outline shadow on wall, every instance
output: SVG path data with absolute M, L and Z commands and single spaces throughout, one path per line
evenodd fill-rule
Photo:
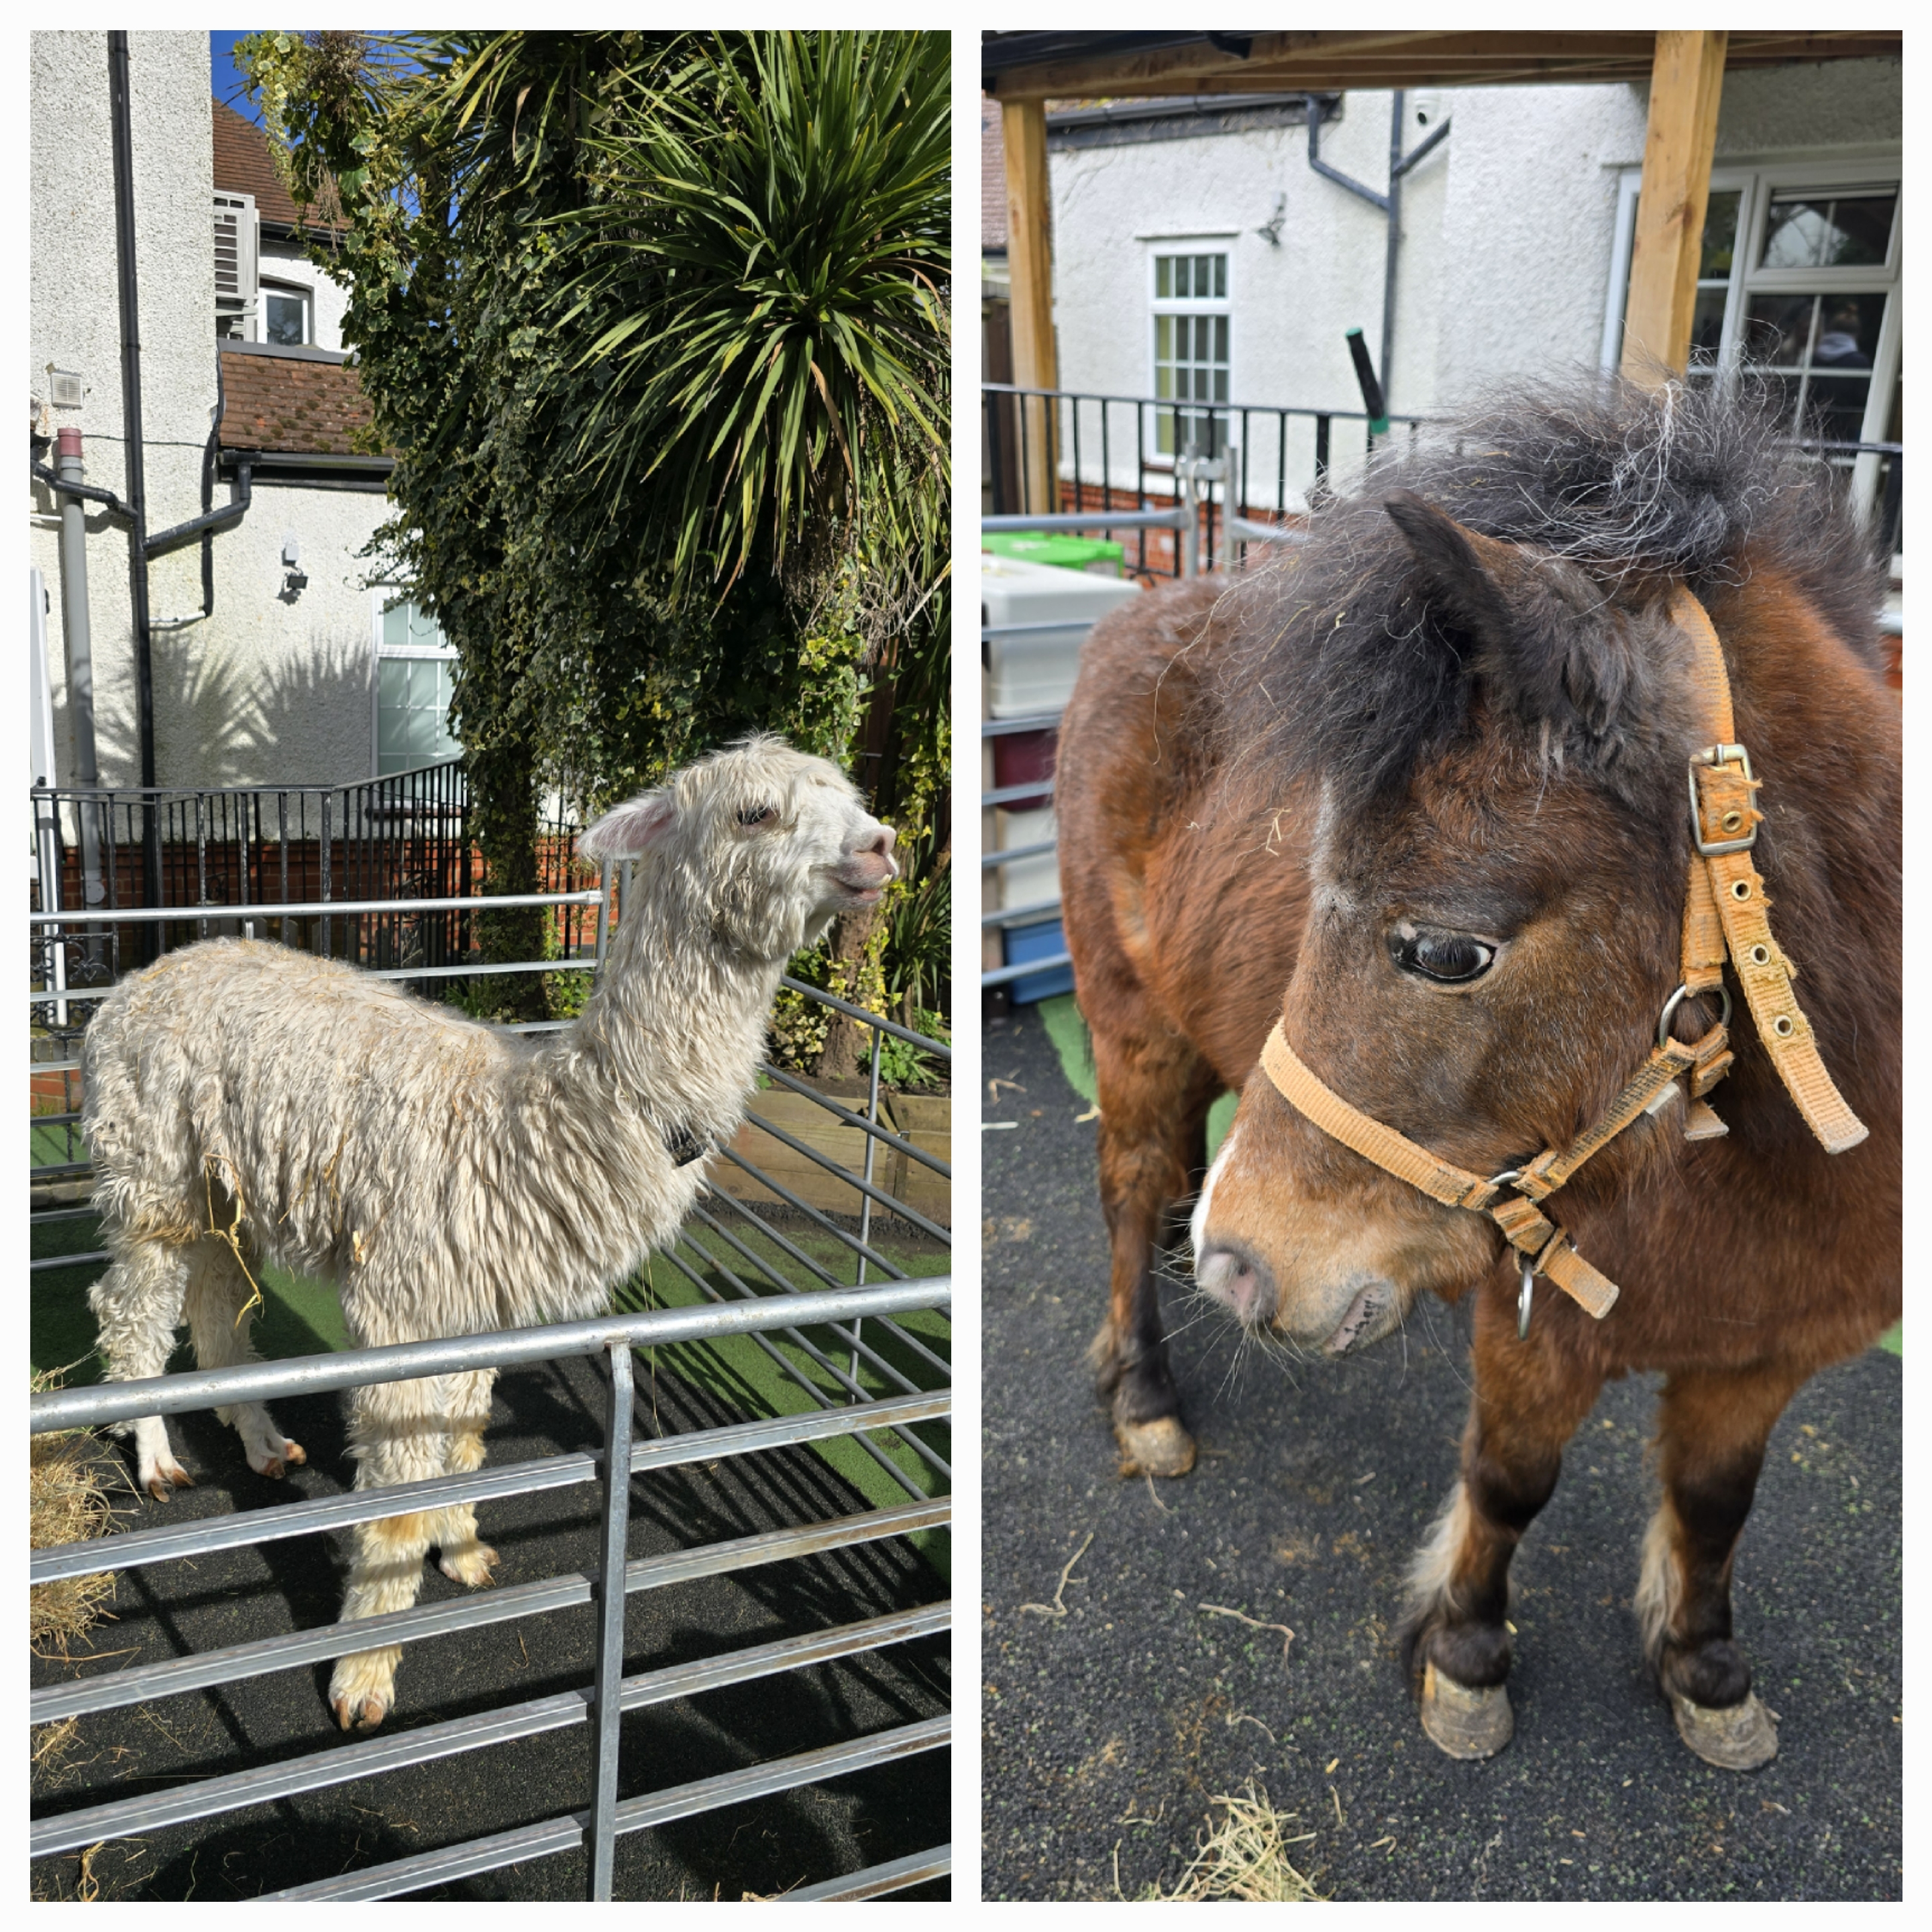
M 203 644 L 196 627 L 155 633 L 152 652 L 158 777 L 164 785 L 197 788 L 229 785 L 330 785 L 361 782 L 373 776 L 372 649 L 366 626 L 318 622 L 298 647 L 280 646 L 257 634 Z M 117 706 L 96 718 L 103 772 L 136 774 L 140 765 L 136 720 Z

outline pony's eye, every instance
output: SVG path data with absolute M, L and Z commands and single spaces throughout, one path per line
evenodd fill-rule
M 739 824 L 748 826 L 759 825 L 774 816 L 773 808 L 769 806 L 760 806 L 742 810 L 737 814 Z
M 1399 968 L 1442 983 L 1459 983 L 1475 980 L 1487 970 L 1495 958 L 1495 948 L 1470 936 L 1398 932 L 1390 934 L 1388 942 L 1391 957 Z

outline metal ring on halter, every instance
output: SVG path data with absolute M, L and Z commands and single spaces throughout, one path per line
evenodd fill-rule
M 1657 1034 L 1657 1045 L 1660 1048 L 1666 1044 L 1674 1015 L 1690 992 L 1687 985 L 1681 984 L 1665 1002 L 1660 1016 Z M 1721 1003 L 1720 1024 L 1728 1030 L 1731 1018 L 1733 1004 L 1728 988 L 1720 985 L 1716 990 Z
M 1518 1336 L 1520 1340 L 1526 1339 L 1529 1328 L 1532 1307 L 1534 1263 L 1530 1257 L 1520 1257 L 1520 1281 L 1518 1306 Z

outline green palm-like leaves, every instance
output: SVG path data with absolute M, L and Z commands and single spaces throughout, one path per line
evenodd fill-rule
M 609 79 L 590 135 L 592 203 L 562 218 L 586 259 L 561 305 L 560 326 L 590 321 L 597 331 L 584 361 L 608 373 L 580 445 L 598 485 L 628 500 L 633 479 L 651 479 L 652 528 L 639 534 L 686 577 L 707 556 L 718 574 L 735 579 L 763 537 L 782 561 L 815 517 L 836 520 L 872 494 L 872 472 L 911 473 L 944 498 L 948 488 L 949 70 L 944 37 L 924 34 L 765 34 L 696 46 L 683 64 Z

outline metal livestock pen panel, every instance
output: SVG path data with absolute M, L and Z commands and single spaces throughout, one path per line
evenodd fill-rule
M 592 1687 L 306 1756 L 275 1766 L 55 1816 L 33 1826 L 30 1855 L 43 1857 L 584 1722 L 593 1726 L 590 1804 L 536 1823 L 268 1896 L 279 1898 L 385 1898 L 587 1844 L 590 1897 L 610 1898 L 614 1840 L 620 1834 L 946 1745 L 950 1718 L 928 1718 L 702 1780 L 620 1801 L 616 1781 L 618 1726 L 625 1712 L 950 1628 L 950 1604 L 934 1604 L 633 1676 L 622 1676 L 624 1600 L 632 1593 L 685 1580 L 947 1524 L 950 1504 L 934 1498 L 638 1561 L 626 1558 L 631 1478 L 674 1466 L 875 1429 L 898 1432 L 950 1413 L 944 1390 L 742 1424 L 632 1445 L 633 1349 L 680 1341 L 846 1322 L 950 1304 L 950 1277 L 824 1292 L 805 1310 L 768 1298 L 722 1307 L 674 1310 L 55 1392 L 32 1397 L 32 1432 L 478 1369 L 604 1353 L 610 1381 L 603 1454 L 573 1455 L 91 1540 L 33 1552 L 33 1583 L 152 1564 L 424 1510 L 596 1481 L 602 1490 L 602 1560 L 594 1573 L 554 1576 L 463 1600 L 284 1636 L 34 1692 L 29 1717 L 36 1724 L 172 1695 L 393 1642 L 594 1603 L 599 1616 L 596 1667 Z M 814 1888 L 817 1897 L 876 1896 L 947 1870 L 944 1847 Z
M 792 994 L 843 1016 L 872 1035 L 866 1110 L 862 1114 L 778 1066 L 765 1066 L 766 1082 L 818 1110 L 832 1131 L 864 1136 L 863 1165 L 856 1171 L 753 1111 L 740 1142 L 763 1136 L 826 1178 L 812 1201 L 739 1144 L 717 1150 L 717 1158 L 804 1223 L 798 1240 L 728 1185 L 714 1186 L 662 1257 L 710 1303 L 569 1327 L 417 1346 L 415 1370 L 371 1375 L 366 1362 L 400 1359 L 395 1350 L 357 1352 L 35 1397 L 34 1430 L 206 1406 L 262 1390 L 351 1386 L 420 1372 L 420 1349 L 468 1349 L 476 1366 L 608 1351 L 611 1363 L 610 1439 L 636 1472 L 848 1435 L 910 1499 L 904 1505 L 626 1565 L 626 1592 L 828 1548 L 940 1527 L 950 1520 L 935 1484 L 950 1484 L 948 1461 L 915 1427 L 950 1414 L 950 1364 L 895 1317 L 907 1310 L 946 1306 L 950 1282 L 916 1277 L 878 1245 L 880 1214 L 950 1248 L 950 1227 L 881 1185 L 877 1164 L 882 1150 L 902 1171 L 912 1162 L 950 1183 L 950 1162 L 880 1122 L 882 1042 L 890 1036 L 950 1064 L 950 1046 L 787 976 Z M 36 1829 L 34 1856 L 581 1722 L 608 1711 L 612 1695 L 626 1711 L 950 1627 L 944 1605 L 866 1622 L 632 1679 L 619 1691 L 600 1652 L 598 1684 L 584 1693 L 330 1751 L 314 1760 L 46 1820 Z M 590 1833 L 592 1896 L 608 1896 L 614 1835 L 940 1746 L 947 1738 L 946 1719 L 857 1740 L 620 1804 L 602 1767 L 589 1810 L 406 1862 L 354 1874 L 299 1896 L 374 1897 L 450 1880 L 577 1845 Z M 368 1648 L 380 1624 L 396 1624 L 394 1635 L 466 1629 L 596 1598 L 594 1578 L 566 1576 L 494 1592 L 488 1598 L 332 1626 L 38 1693 L 30 1720 L 37 1724 Z M 742 1335 L 808 1395 L 818 1413 L 754 1421 L 629 1449 L 630 1336 Z M 36 1553 L 33 1581 L 89 1574 L 394 1514 L 398 1491 L 352 1493 Z M 412 1508 L 593 1480 L 601 1466 L 606 1492 L 606 1568 L 622 1561 L 621 1502 L 612 1501 L 607 1464 L 585 1456 L 554 1459 L 410 1488 Z M 811 1888 L 809 1897 L 880 1897 L 950 1869 L 950 1851 L 939 1848 Z M 528 896 L 526 900 L 468 901 L 598 907 L 594 956 L 580 959 L 518 962 L 506 971 L 596 970 L 603 963 L 608 869 L 601 890 Z M 40 982 L 29 1000 L 48 1016 L 59 998 L 90 1006 L 112 989 L 55 984 L 58 946 L 35 948 Z M 320 903 L 194 908 L 243 929 L 309 916 Z M 846 1283 L 800 1243 L 828 1235 L 849 1256 L 856 1283 Z M 88 1162 L 53 1162 L 33 1170 L 36 1183 L 84 1189 Z M 72 1268 L 110 1258 L 103 1250 L 36 1256 L 33 1271 Z M 370 914 L 405 910 L 414 916 L 445 909 L 434 901 L 370 902 Z M 181 919 L 175 908 L 117 909 L 130 926 Z M 32 1217 L 36 1228 L 87 1216 L 86 1206 L 57 1207 Z M 31 915 L 36 928 L 76 928 L 85 911 Z M 826 1198 L 854 1198 L 856 1229 L 842 1224 Z M 70 1137 L 79 1114 L 36 1114 L 35 1126 L 63 1126 Z M 328 902 L 344 923 L 366 916 L 363 902 Z M 36 1064 L 37 1073 L 71 1078 L 78 1060 Z M 389 967 L 378 976 L 412 981 L 427 974 L 421 966 Z M 882 1432 L 911 1456 L 890 1456 L 871 1436 Z M 824 1330 L 842 1361 L 803 1331 Z M 862 1372 L 890 1393 L 878 1400 L 863 1385 Z M 548 1030 L 563 1022 L 539 1022 L 514 1031 Z

